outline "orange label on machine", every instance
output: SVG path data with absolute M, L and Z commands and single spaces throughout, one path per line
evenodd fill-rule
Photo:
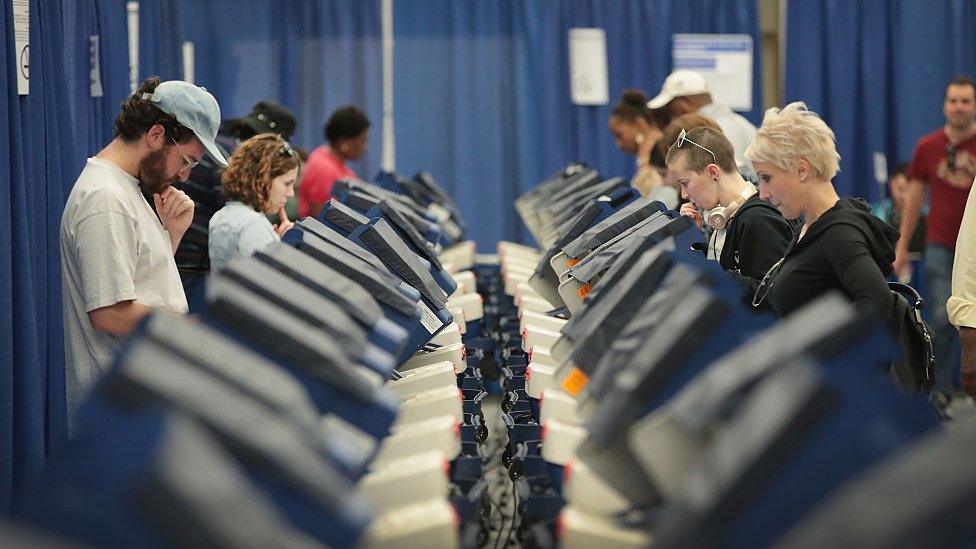
M 592 289 L 592 284 L 588 283 L 584 283 L 577 291 L 577 293 L 580 299 L 585 299 Z
M 588 383 L 588 376 L 578 368 L 574 368 L 562 383 L 562 387 L 566 392 L 572 396 L 577 396 Z

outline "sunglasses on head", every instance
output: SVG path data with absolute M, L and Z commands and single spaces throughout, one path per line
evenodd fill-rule
M 265 140 L 272 139 L 281 142 L 281 147 L 278 153 L 283 157 L 297 157 L 297 152 L 282 136 L 275 134 L 266 134 L 254 139 Z
M 717 163 L 715 154 L 709 149 L 687 138 L 687 133 L 685 129 L 682 129 L 675 143 L 676 148 L 681 148 L 686 142 L 691 144 L 707 152 L 711 155 L 713 159 L 713 163 Z

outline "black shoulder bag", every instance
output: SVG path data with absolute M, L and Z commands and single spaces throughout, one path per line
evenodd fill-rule
M 921 312 L 925 302 L 912 286 L 895 282 L 888 282 L 888 287 L 892 291 L 895 301 L 892 320 L 902 349 L 903 359 L 892 363 L 889 371 L 896 384 L 903 389 L 928 395 L 934 382 L 934 374 L 935 358 L 932 337 L 929 327 L 923 320 Z

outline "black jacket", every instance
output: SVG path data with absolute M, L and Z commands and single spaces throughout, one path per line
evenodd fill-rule
M 222 170 L 209 156 L 205 156 L 191 172 L 187 181 L 174 183 L 174 187 L 185 192 L 195 203 L 193 221 L 181 240 L 175 253 L 177 267 L 181 274 L 189 274 L 200 275 L 205 274 L 210 270 L 209 251 L 209 222 L 212 216 L 226 204 L 227 200 L 222 193 L 221 174 Z M 226 143 L 233 143 L 233 137 L 218 133 L 218 145 L 226 159 L 230 157 L 229 150 L 222 145 Z M 152 206 L 152 199 L 147 199 Z
M 885 278 L 891 273 L 895 247 L 899 234 L 897 230 L 873 215 L 867 203 L 859 199 L 846 198 L 840 200 L 811 225 L 801 241 L 797 230 L 781 264 L 772 275 L 768 284 L 759 284 L 757 298 L 768 290 L 765 300 L 778 315 L 785 316 L 832 289 L 839 290 L 850 299 L 859 311 L 872 311 L 890 321 L 895 303 L 893 295 L 886 284 Z
M 722 251 L 719 260 L 721 267 L 737 279 L 743 277 L 754 279 L 761 279 L 772 265 L 785 254 L 793 235 L 794 224 L 788 221 L 769 203 L 759 199 L 758 194 L 754 194 L 739 209 L 729 221 Z

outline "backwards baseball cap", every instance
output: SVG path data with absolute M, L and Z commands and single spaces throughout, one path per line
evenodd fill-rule
M 707 81 L 700 73 L 688 70 L 676 70 L 667 77 L 662 87 L 661 92 L 647 103 L 647 107 L 651 109 L 658 109 L 666 105 L 676 98 L 680 97 L 710 93 Z
M 260 101 L 254 105 L 250 113 L 244 117 L 227 121 L 226 124 L 237 132 L 250 134 L 273 133 L 281 135 L 286 140 L 290 139 L 296 127 L 296 121 L 292 112 L 284 106 L 272 101 Z M 244 128 L 249 129 L 251 132 L 241 132 Z
M 227 167 L 227 161 L 214 141 L 220 124 L 220 110 L 217 101 L 206 89 L 183 81 L 173 80 L 159 83 L 152 94 L 143 94 L 143 99 L 148 99 L 163 111 L 175 117 L 180 124 L 191 130 L 204 147 L 207 154 L 221 167 Z

